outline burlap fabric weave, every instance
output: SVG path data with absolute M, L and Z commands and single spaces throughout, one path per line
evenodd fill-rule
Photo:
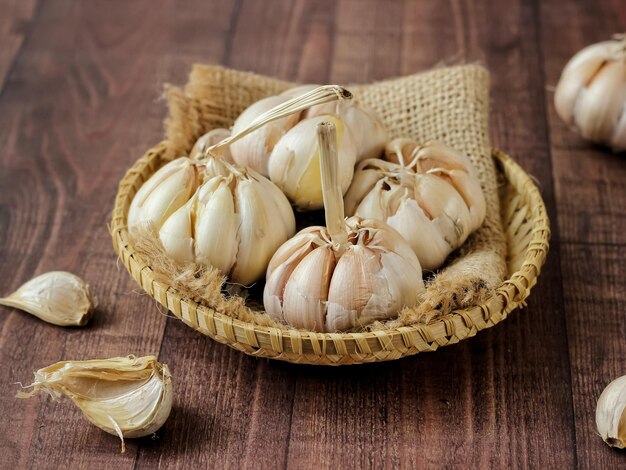
M 425 295 L 418 306 L 405 308 L 396 320 L 370 328 L 386 328 L 439 319 L 458 309 L 470 307 L 484 301 L 505 278 L 505 239 L 501 223 L 496 174 L 488 137 L 488 104 L 489 74 L 483 67 L 476 65 L 462 65 L 436 69 L 411 76 L 365 85 L 348 86 L 357 99 L 376 110 L 389 130 L 391 138 L 409 137 L 421 142 L 437 139 L 465 153 L 477 167 L 487 203 L 487 215 L 483 226 L 472 235 L 461 249 L 452 254 L 445 266 L 429 279 Z M 166 131 L 169 144 L 167 158 L 173 158 L 187 154 L 198 137 L 214 127 L 230 127 L 237 116 L 253 102 L 267 96 L 279 93 L 293 85 L 283 81 L 215 66 L 195 65 L 184 88 L 166 87 L 170 113 L 166 121 Z M 268 324 L 266 320 L 259 311 L 259 323 Z M 214 283 L 212 289 L 220 289 Z M 215 299 L 217 292 L 209 296 Z

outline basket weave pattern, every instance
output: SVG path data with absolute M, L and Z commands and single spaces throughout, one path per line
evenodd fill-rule
M 120 183 L 112 218 L 111 233 L 115 250 L 131 275 L 145 291 L 189 326 L 212 338 L 247 354 L 299 363 L 326 365 L 340 365 L 392 360 L 445 346 L 473 336 L 479 331 L 493 326 L 506 318 L 513 309 L 524 306 L 531 289 L 536 283 L 547 254 L 550 231 L 546 210 L 538 189 L 527 174 L 510 157 L 494 149 L 492 156 L 505 181 L 505 187 L 500 190 L 501 217 L 507 240 L 507 278 L 487 301 L 474 307 L 458 311 L 430 324 L 420 324 L 392 329 L 358 333 L 317 333 L 258 326 L 235 319 L 182 296 L 173 288 L 155 279 L 148 262 L 136 253 L 129 241 L 126 219 L 130 202 L 142 184 L 168 159 L 169 142 L 165 141 L 150 150 L 130 168 Z

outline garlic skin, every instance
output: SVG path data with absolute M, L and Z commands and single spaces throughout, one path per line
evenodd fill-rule
M 248 285 L 262 278 L 273 253 L 285 241 L 295 233 L 295 218 L 289 202 L 279 189 L 267 179 L 250 168 L 242 169 L 214 159 L 207 167 L 207 181 L 201 185 L 191 199 L 171 215 L 159 228 L 159 235 L 168 256 L 180 263 L 194 262 L 213 266 L 229 277 L 230 282 Z
M 31 393 L 18 392 L 18 397 L 27 398 L 43 390 L 57 400 L 64 395 L 70 399 L 78 406 L 89 421 L 107 433 L 118 436 L 122 442 L 122 453 L 124 449 L 124 438 L 135 438 L 153 434 L 165 423 L 171 411 L 173 396 L 171 376 L 167 365 L 159 363 L 154 356 L 137 357 L 129 356 L 109 359 L 80 361 L 62 361 L 41 369 L 35 372 L 35 382 L 29 386 L 34 388 Z
M 449 254 L 464 243 L 468 236 L 482 224 L 485 216 L 485 201 L 476 170 L 467 157 L 438 142 L 429 142 L 421 146 L 407 139 L 396 139 L 387 145 L 385 158 L 390 161 L 371 159 L 361 162 L 357 167 L 353 181 L 344 199 L 346 214 L 385 221 L 405 238 L 417 256 L 424 270 L 433 270 L 442 265 Z
M 403 307 L 416 304 L 424 288 L 419 261 L 411 249 L 400 235 L 385 223 L 377 220 L 352 217 L 345 221 L 348 245 L 340 248 L 333 244 L 328 230 L 324 227 L 309 227 L 301 231 L 276 251 L 269 265 L 263 299 L 266 312 L 276 320 L 301 329 L 319 332 L 329 332 L 342 331 L 363 326 L 375 321 L 394 318 Z
M 352 179 L 356 157 L 356 146 L 350 131 L 339 116 L 324 115 L 301 121 L 286 133 L 275 146 L 269 161 L 269 175 L 272 182 L 276 184 L 296 207 L 301 210 L 314 210 L 323 207 L 319 148 L 316 131 L 317 125 L 325 121 L 331 122 L 337 127 L 339 168 L 338 182 L 342 190 L 342 194 L 346 192 Z
M 130 204 L 127 220 L 127 224 L 129 229 L 141 223 L 151 223 L 158 227 L 175 211 L 185 204 L 196 190 L 202 179 L 197 165 L 188 158 L 182 157 L 168 163 L 151 176 L 139 189 Z
M 296 124 L 300 117 L 300 113 L 295 113 L 269 123 L 230 145 L 230 152 L 235 163 L 243 167 L 249 167 L 264 176 L 269 176 L 268 161 L 274 147 L 284 134 Z M 248 127 L 257 118 L 262 114 L 288 101 L 291 97 L 278 95 L 265 98 L 254 103 L 245 110 L 236 120 L 232 129 L 232 135 L 236 135 Z
M 597 404 L 596 413 L 596 421 L 597 429 L 604 442 L 610 446 L 620 449 L 626 448 L 626 376 L 622 376 L 611 382 L 604 390 L 600 396 Z
M 200 137 L 194 145 L 189 155 L 192 160 L 196 160 L 202 157 L 205 149 L 218 143 L 224 139 L 231 136 L 231 132 L 227 129 L 221 128 L 217 128 L 211 130 Z M 230 163 L 234 163 L 229 147 L 220 148 L 219 157 L 223 160 Z
M 593 142 L 606 145 L 617 151 L 626 150 L 626 37 L 602 42 L 587 47 L 576 53 L 564 68 L 556 88 L 554 100 L 556 111 L 560 118 L 580 133 L 582 137 Z
M 79 277 L 68 272 L 54 271 L 37 276 L 24 284 L 16 291 L 7 297 L 0 299 L 0 305 L 16 308 L 27 312 L 49 323 L 60 326 L 83 326 L 90 320 L 93 310 L 93 301 L 87 284 Z

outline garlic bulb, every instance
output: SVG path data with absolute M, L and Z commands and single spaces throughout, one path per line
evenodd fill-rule
M 170 162 L 161 168 L 142 185 L 131 202 L 128 214 L 127 225 L 131 228 L 141 223 L 151 222 L 158 227 L 175 211 L 185 204 L 194 193 L 202 180 L 199 167 L 187 157 L 181 157 Z
M 264 298 L 265 309 L 273 318 L 299 328 L 321 332 L 341 331 L 369 324 L 374 321 L 393 318 L 403 306 L 415 304 L 424 288 L 419 261 L 410 248 L 398 233 L 381 221 L 351 217 L 344 222 L 341 191 L 338 182 L 336 139 L 334 126 L 328 122 L 319 125 L 322 181 L 327 227 L 308 227 L 297 234 L 277 250 L 268 267 Z
M 218 143 L 231 135 L 231 132 L 227 129 L 217 128 L 211 130 L 200 137 L 194 145 L 189 155 L 192 160 L 196 160 L 202 157 L 206 149 Z M 221 159 L 230 163 L 235 163 L 228 147 L 222 149 L 219 155 Z
M 354 140 L 349 130 L 338 116 L 323 115 L 314 118 L 303 120 L 286 133 L 275 146 L 269 162 L 269 172 L 270 178 L 285 194 L 298 209 L 305 210 L 320 209 L 323 205 L 322 190 L 320 172 L 320 158 L 317 135 L 315 131 L 319 123 L 326 121 L 331 122 L 337 127 L 339 161 L 338 174 L 338 183 L 341 187 L 342 193 L 346 192 L 352 179 L 356 157 L 356 148 Z
M 268 176 L 268 160 L 275 145 L 284 134 L 298 122 L 301 113 L 297 112 L 269 123 L 230 145 L 230 151 L 234 160 L 238 165 L 252 168 L 263 176 Z M 285 96 L 270 96 L 254 103 L 245 110 L 236 120 L 233 126 L 232 135 L 237 134 L 249 126 L 254 120 L 264 113 L 287 102 L 291 97 Z
M 611 382 L 603 391 L 598 401 L 596 411 L 596 421 L 597 429 L 601 437 L 609 446 L 621 449 L 626 448 L 626 376 L 622 376 Z
M 160 226 L 159 235 L 167 254 L 179 263 L 194 262 L 215 267 L 228 276 L 232 282 L 247 285 L 263 277 L 271 256 L 279 246 L 295 233 L 295 219 L 289 202 L 279 189 L 268 180 L 250 168 L 244 170 L 213 158 L 207 181 L 201 185 L 191 199 L 176 211 Z
M 618 151 L 626 150 L 626 37 L 614 40 L 601 42 L 587 47 L 578 52 L 568 63 L 564 69 L 557 85 L 554 99 L 556 111 L 560 118 L 573 127 L 586 139 L 598 143 L 607 145 Z
M 171 377 L 167 365 L 159 363 L 154 356 L 137 357 L 129 356 L 100 360 L 74 361 L 62 361 L 41 369 L 35 372 L 35 382 L 29 386 L 34 388 L 32 393 L 19 392 L 18 397 L 27 398 L 40 391 L 45 391 L 55 399 L 59 399 L 63 395 L 72 400 L 81 410 L 87 419 L 101 429 L 110 434 L 119 436 L 124 452 L 124 438 L 135 438 L 153 434 L 164 424 L 170 414 L 173 398 Z
M 84 326 L 90 318 L 93 310 L 93 305 L 88 286 L 82 279 L 68 272 L 58 271 L 52 271 L 38 276 L 25 283 L 16 291 L 7 297 L 0 299 L 0 305 L 21 309 L 49 323 L 61 326 Z
M 396 139 L 387 146 L 386 157 L 389 161 L 374 159 L 365 160 L 357 166 L 352 184 L 344 199 L 347 214 L 386 221 L 406 239 L 417 256 L 423 269 L 430 270 L 440 267 L 450 253 L 464 243 L 468 236 L 482 224 L 485 216 L 485 202 L 476 171 L 467 157 L 438 142 L 430 142 L 421 146 L 407 139 Z

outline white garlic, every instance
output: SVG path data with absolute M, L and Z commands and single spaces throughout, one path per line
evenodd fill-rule
M 423 269 L 432 270 L 440 266 L 451 252 L 465 242 L 470 233 L 481 225 L 485 216 L 485 202 L 476 171 L 467 157 L 438 142 L 430 142 L 422 146 L 408 139 L 396 139 L 387 146 L 386 158 L 393 161 L 375 159 L 363 160 L 357 167 L 352 184 L 344 199 L 347 214 L 382 220 L 398 231 L 409 243 L 418 258 Z
M 561 119 L 576 129 L 584 138 L 594 142 L 607 145 L 618 151 L 626 150 L 626 37 L 619 39 L 597 43 L 582 49 L 566 65 L 557 84 L 554 98 L 556 111 Z
M 49 323 L 61 326 L 84 326 L 90 318 L 93 310 L 93 305 L 88 286 L 81 278 L 70 273 L 61 271 L 53 271 L 38 276 L 25 283 L 16 291 L 7 297 L 0 299 L 0 305 L 21 309 Z
M 45 391 L 56 400 L 64 395 L 70 399 L 78 406 L 89 421 L 107 433 L 118 436 L 122 442 L 122 453 L 124 449 L 124 438 L 135 438 L 153 434 L 166 422 L 171 410 L 173 397 L 171 376 L 167 365 L 159 363 L 154 356 L 137 357 L 129 356 L 100 360 L 74 361 L 62 361 L 41 369 L 35 372 L 35 382 L 29 386 L 34 388 L 31 393 L 18 392 L 18 397 L 27 398 L 40 391 Z
M 356 217 L 343 220 L 343 208 L 338 176 L 336 133 L 333 125 L 326 122 L 319 126 L 323 190 L 327 227 L 308 227 L 297 234 L 278 249 L 269 264 L 264 292 L 264 305 L 268 314 L 278 321 L 285 322 L 297 328 L 321 332 L 341 331 L 366 325 L 374 321 L 394 318 L 404 306 L 415 304 L 424 288 L 419 261 L 411 249 L 397 232 L 381 221 Z
M 295 232 L 295 219 L 289 202 L 279 189 L 268 180 L 250 168 L 241 169 L 215 159 L 207 171 L 207 181 L 200 186 L 192 198 L 168 218 L 159 228 L 159 236 L 168 255 L 179 263 L 193 262 L 213 266 L 228 276 L 231 282 L 247 285 L 263 277 L 270 259 L 275 250 Z
M 141 223 L 152 223 L 158 227 L 175 211 L 185 204 L 194 193 L 202 180 L 198 166 L 190 158 L 182 157 L 169 162 L 148 179 L 139 189 L 131 202 L 128 214 L 127 223 L 129 229 Z
M 611 382 L 603 391 L 598 401 L 596 411 L 596 421 L 597 429 L 604 442 L 610 446 L 621 449 L 626 448 L 626 376 L 622 376 Z
M 218 143 L 232 134 L 228 129 L 220 128 L 216 128 L 202 135 L 195 143 L 189 155 L 192 160 L 196 160 L 202 157 L 206 149 Z M 234 163 L 229 147 L 225 147 L 220 152 L 219 156 L 221 159 L 230 163 Z
M 301 113 L 297 112 L 277 120 L 270 122 L 230 145 L 230 152 L 234 160 L 238 165 L 251 168 L 264 176 L 268 176 L 268 160 L 275 145 L 284 134 L 298 122 Z M 236 135 L 249 126 L 257 118 L 264 113 L 287 102 L 291 98 L 287 96 L 270 96 L 254 103 L 245 110 L 236 120 L 233 126 L 232 134 Z
M 320 159 L 318 142 L 316 132 L 317 125 L 325 121 L 331 122 L 337 127 L 339 163 L 338 182 L 344 194 L 347 190 L 352 179 L 356 157 L 356 146 L 353 138 L 349 130 L 338 116 L 323 115 L 301 121 L 286 133 L 275 146 L 269 161 L 269 177 L 285 194 L 298 209 L 305 210 L 320 209 L 323 205 L 322 190 L 320 172 Z

